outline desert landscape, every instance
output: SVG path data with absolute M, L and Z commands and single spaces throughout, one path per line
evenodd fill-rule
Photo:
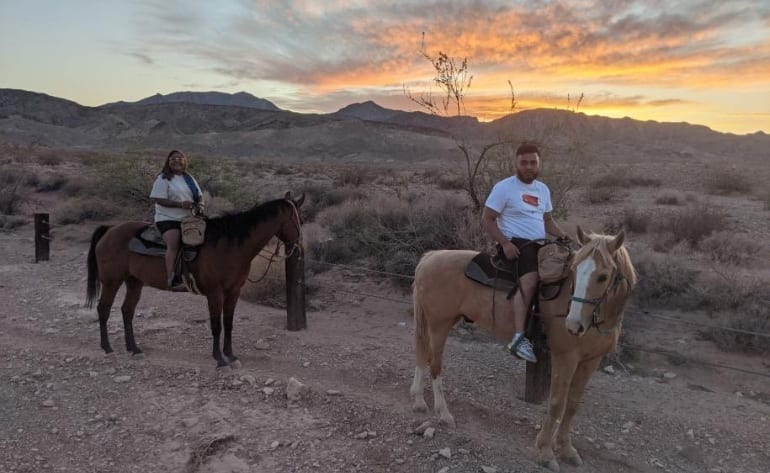
M 762 132 L 747 135 L 721 134 L 703 126 L 599 117 L 568 110 L 526 110 L 491 122 L 385 109 L 372 102 L 354 104 L 330 114 L 299 114 L 242 96 L 220 100 L 191 94 L 174 101 L 153 100 L 91 107 L 33 92 L 0 88 L 0 408 L 0 472 L 132 471 L 229 472 L 541 472 L 533 445 L 547 406 L 523 402 L 525 363 L 508 355 L 502 343 L 470 324 L 460 324 L 451 334 L 445 355 L 444 390 L 458 425 L 446 428 L 433 414 L 412 413 L 408 391 L 414 370 L 410 278 L 421 253 L 438 248 L 489 249 L 471 194 L 483 199 L 492 183 L 510 172 L 511 144 L 530 139 L 542 144 L 544 181 L 553 189 L 557 218 L 573 236 L 576 226 L 602 233 L 626 232 L 626 243 L 641 280 L 626 313 L 619 351 L 606 358 L 590 383 L 574 425 L 574 442 L 585 463 L 581 466 L 561 465 L 568 472 L 678 472 L 763 473 L 770 470 L 770 139 Z M 85 309 L 86 253 L 95 227 L 131 219 L 152 220 L 149 190 L 170 148 L 184 149 L 209 203 L 209 215 L 238 210 L 291 193 L 307 195 L 303 207 L 308 329 L 287 332 L 283 264 L 256 257 L 251 268 L 256 284 L 247 283 L 236 311 L 234 345 L 243 366 L 236 370 L 215 370 L 205 298 L 145 288 L 134 323 L 137 342 L 146 354 L 137 360 L 124 351 L 119 295 L 108 324 L 115 354 L 106 356 L 100 347 L 96 309 Z M 51 224 L 50 261 L 35 263 L 33 213 L 49 212 Z M 468 168 L 489 144 L 493 144 L 470 185 Z

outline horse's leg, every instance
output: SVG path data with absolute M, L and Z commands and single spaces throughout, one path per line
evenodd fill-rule
M 434 412 L 440 416 L 440 422 L 447 425 L 454 427 L 455 423 L 454 418 L 450 413 L 447 407 L 443 392 L 441 374 L 444 348 L 448 335 L 452 328 L 455 320 L 447 320 L 442 326 L 434 327 L 430 332 L 430 336 L 432 344 L 432 353 L 430 361 L 430 368 L 434 398 Z
M 556 449 L 561 459 L 575 466 L 581 466 L 582 460 L 576 449 L 572 446 L 570 434 L 571 423 L 578 408 L 585 388 L 592 375 L 597 368 L 601 360 L 601 356 L 593 359 L 581 362 L 578 366 L 569 389 L 565 411 L 558 429 L 556 436 Z
M 139 355 L 143 353 L 136 344 L 133 331 L 133 321 L 135 310 L 140 298 L 143 285 L 141 281 L 130 275 L 125 281 L 126 287 L 126 293 L 123 304 L 121 308 L 123 318 L 125 339 L 127 351 L 131 352 L 134 355 Z
M 120 282 L 110 281 L 106 282 L 102 281 L 102 286 L 101 293 L 97 307 L 100 329 L 101 348 L 108 354 L 114 352 L 110 345 L 108 336 L 107 325 L 110 315 L 110 311 L 117 292 L 121 284 Z
M 416 364 L 414 376 L 412 384 L 410 388 L 410 394 L 413 400 L 412 407 L 414 411 L 421 412 L 427 412 L 427 405 L 424 398 L 423 378 L 428 368 L 428 364 L 430 359 L 430 336 L 427 323 L 426 315 L 420 303 L 418 292 L 414 293 L 414 308 L 415 330 L 414 339 L 416 360 Z
M 223 308 L 224 322 L 224 338 L 223 353 L 226 361 L 231 364 L 231 367 L 236 368 L 240 368 L 240 362 L 233 352 L 232 347 L 232 335 L 234 312 L 241 291 L 237 290 L 229 293 L 225 296 Z
M 541 430 L 536 439 L 536 447 L 538 451 L 538 463 L 554 471 L 559 472 L 559 466 L 553 451 L 553 440 L 556 423 L 563 415 L 565 409 L 568 392 L 578 361 L 575 354 L 565 353 L 567 354 L 552 355 L 552 370 L 550 390 L 548 411 Z
M 222 329 L 222 324 L 223 294 L 219 291 L 214 291 L 207 296 L 210 316 L 210 325 L 213 338 L 213 345 L 212 354 L 217 363 L 217 368 L 220 368 L 228 366 L 220 350 L 220 336 Z

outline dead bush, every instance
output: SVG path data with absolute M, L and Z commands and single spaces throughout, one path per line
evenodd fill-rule
M 763 245 L 759 242 L 744 234 L 734 234 L 724 231 L 714 233 L 699 243 L 699 249 L 707 254 L 715 261 L 721 263 L 739 266 L 749 266 L 758 261 L 757 255 L 762 254 Z
M 751 184 L 747 176 L 743 173 L 734 168 L 715 170 L 705 181 L 707 193 L 718 195 L 743 194 L 750 192 Z
M 586 195 L 587 202 L 591 204 L 600 204 L 609 202 L 614 200 L 618 194 L 617 188 L 611 187 L 600 187 L 592 186 L 587 190 Z
M 616 234 L 622 229 L 634 233 L 646 233 L 651 221 L 651 216 L 649 212 L 645 212 L 634 208 L 626 208 L 620 216 L 610 219 L 605 225 L 603 229 L 605 233 Z
M 300 191 L 305 194 L 305 202 L 302 208 L 302 216 L 305 222 L 309 222 L 314 221 L 319 212 L 347 201 L 359 199 L 363 199 L 367 194 L 363 189 L 352 187 L 340 187 L 334 188 L 330 185 L 310 182 L 306 182 Z
M 60 205 L 52 212 L 55 222 L 62 225 L 75 224 L 81 223 L 85 221 L 103 221 L 112 218 L 121 214 L 121 208 L 111 203 L 101 200 L 93 198 L 82 198 L 67 201 Z
M 438 180 L 438 188 L 446 190 L 457 190 L 464 189 L 466 185 L 465 179 L 463 176 L 454 174 L 442 175 Z
M 334 180 L 334 185 L 337 187 L 351 186 L 356 187 L 374 182 L 378 178 L 378 174 L 376 170 L 369 167 L 349 167 L 338 170 L 337 175 Z
M 480 233 L 478 219 L 460 198 L 449 198 L 423 199 L 412 204 L 394 197 L 349 201 L 325 211 L 316 220 L 328 229 L 331 238 L 311 244 L 308 249 L 311 258 L 330 263 L 358 263 L 373 269 L 408 275 L 412 273 L 419 258 L 424 252 L 435 249 L 468 248 L 477 247 Z
M 43 193 L 58 191 L 65 187 L 69 182 L 69 178 L 66 176 L 58 174 L 56 175 L 47 174 L 41 178 L 39 183 L 36 188 L 36 191 Z
M 682 261 L 669 255 L 646 253 L 635 258 L 635 267 L 638 273 L 639 281 L 637 286 L 633 293 L 633 297 L 637 304 L 643 307 L 665 307 L 681 304 L 683 299 L 692 289 L 695 278 L 699 273 L 689 267 Z
M 48 151 L 38 156 L 36 160 L 38 164 L 45 166 L 57 166 L 61 165 L 64 161 L 61 155 L 54 151 Z
M 662 219 L 659 225 L 659 230 L 668 233 L 672 238 L 674 243 L 682 241 L 686 241 L 693 248 L 697 247 L 700 241 L 724 227 L 727 220 L 727 215 L 721 210 L 710 205 L 704 204 L 697 205 L 688 207 L 672 213 L 669 216 Z
M 248 301 L 276 307 L 286 307 L 285 263 L 283 259 L 279 258 L 270 263 L 269 259 L 259 256 L 252 261 L 247 282 L 246 282 L 241 291 L 241 297 Z M 268 257 L 267 252 L 268 248 L 272 249 L 276 245 L 273 239 L 266 247 L 262 254 Z
M 661 183 L 659 179 L 648 177 L 650 176 L 641 176 L 632 174 L 624 168 L 617 168 L 604 175 L 595 179 L 591 184 L 591 188 L 602 187 L 615 187 L 619 188 L 640 187 L 659 187 Z
M 670 205 L 674 206 L 682 204 L 682 199 L 677 193 L 668 192 L 660 195 L 656 198 L 655 203 L 659 205 Z
M 0 229 L 7 231 L 15 229 L 24 225 L 28 223 L 28 219 L 24 217 L 16 216 L 4 215 L 0 215 Z

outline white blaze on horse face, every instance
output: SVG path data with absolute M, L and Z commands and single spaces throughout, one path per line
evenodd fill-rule
M 588 286 L 592 276 L 596 269 L 596 264 L 593 258 L 588 258 L 579 263 L 576 269 L 575 286 L 573 297 L 585 299 L 587 295 Z M 576 334 L 585 333 L 587 324 L 582 324 L 582 315 L 584 303 L 578 302 L 573 299 L 570 306 L 570 311 L 565 321 L 567 328 L 571 333 Z M 584 330 L 580 330 L 581 323 L 583 326 Z

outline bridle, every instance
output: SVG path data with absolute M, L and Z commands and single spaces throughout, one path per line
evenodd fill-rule
M 613 333 L 621 325 L 624 311 L 621 310 L 619 319 L 612 327 L 603 329 L 600 326 L 608 322 L 605 320 L 600 320 L 601 310 L 602 305 L 606 302 L 611 290 L 615 294 L 621 282 L 627 279 L 617 268 L 614 268 L 610 282 L 605 289 L 601 297 L 593 298 L 584 298 L 571 296 L 571 301 L 589 304 L 593 304 L 594 308 L 591 314 L 591 323 L 586 330 L 586 332 L 593 327 L 601 334 L 607 335 Z

